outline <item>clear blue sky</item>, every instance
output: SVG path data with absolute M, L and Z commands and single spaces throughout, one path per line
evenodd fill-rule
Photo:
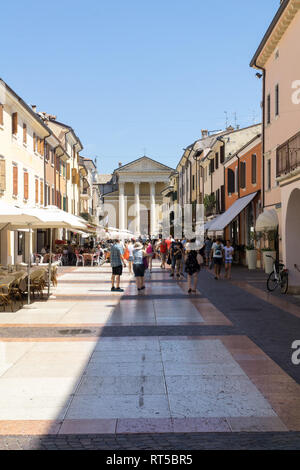
M 241 127 L 260 120 L 261 81 L 255 77 L 255 71 L 249 68 L 249 63 L 266 29 L 279 6 L 279 0 L 217 0 L 213 1 L 191 0 L 53 0 L 49 2 L 17 0 L 13 2 L 3 2 L 1 9 L 1 36 L 0 75 L 27 103 L 38 105 L 38 110 L 57 115 L 58 119 L 72 126 L 84 145 L 83 155 L 92 158 L 98 155 L 98 168 L 101 173 L 110 173 L 120 162 L 125 163 L 144 155 L 144 148 L 148 156 L 175 167 L 182 154 L 182 149 L 200 137 L 202 127 L 211 130 L 225 128 L 225 111 L 228 111 L 229 123 L 234 124 L 234 112 Z

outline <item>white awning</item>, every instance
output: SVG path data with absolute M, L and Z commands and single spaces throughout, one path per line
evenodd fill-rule
M 277 229 L 276 228 L 278 227 L 279 223 L 277 212 L 275 209 L 269 209 L 271 210 L 266 210 L 262 213 L 261 213 L 257 219 L 256 224 L 255 230 L 258 232 Z
M 216 218 L 210 225 L 208 231 L 210 232 L 223 231 L 247 206 L 255 197 L 257 194 L 257 192 L 251 194 L 237 200 L 227 211 Z

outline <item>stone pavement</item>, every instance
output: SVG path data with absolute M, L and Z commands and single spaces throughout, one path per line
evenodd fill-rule
M 199 280 L 199 292 L 189 297 L 185 281 L 176 282 L 156 265 L 145 291 L 138 295 L 132 278 L 126 273 L 122 278 L 125 293 L 110 292 L 110 266 L 62 268 L 52 300 L 34 302 L 30 309 L 0 313 L 0 449 L 40 449 L 78 448 L 109 449 L 300 448 L 300 367 L 291 364 L 291 345 L 299 331 L 300 317 L 257 296 L 244 285 L 214 280 L 210 272 L 202 270 Z

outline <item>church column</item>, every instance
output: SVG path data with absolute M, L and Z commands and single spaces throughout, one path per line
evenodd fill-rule
M 125 198 L 124 194 L 125 190 L 125 184 L 123 183 L 119 183 L 119 228 L 120 230 L 124 230 L 125 228 Z
M 139 187 L 139 183 L 134 183 L 135 189 L 135 233 L 138 237 L 140 234 L 140 204 Z
M 156 234 L 156 211 L 155 190 L 155 182 L 151 183 L 150 184 L 150 230 L 150 235 L 152 236 Z

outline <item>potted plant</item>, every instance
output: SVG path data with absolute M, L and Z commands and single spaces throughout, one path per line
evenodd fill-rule
M 254 246 L 254 244 L 250 244 L 246 246 L 246 258 L 249 271 L 250 270 L 255 270 L 257 266 L 257 252 Z
M 263 259 L 265 272 L 266 274 L 270 274 L 272 272 L 273 268 L 273 264 L 274 260 L 276 257 L 276 251 L 273 251 L 269 248 L 264 248 L 261 250 L 263 254 Z
M 270 244 L 274 244 L 274 240 L 275 241 L 278 234 L 277 230 L 272 230 L 265 232 L 264 237 L 266 241 L 268 241 L 269 246 L 262 249 L 263 257 L 264 267 L 266 274 L 270 274 L 272 272 L 274 259 L 276 259 L 276 251 L 270 247 Z

